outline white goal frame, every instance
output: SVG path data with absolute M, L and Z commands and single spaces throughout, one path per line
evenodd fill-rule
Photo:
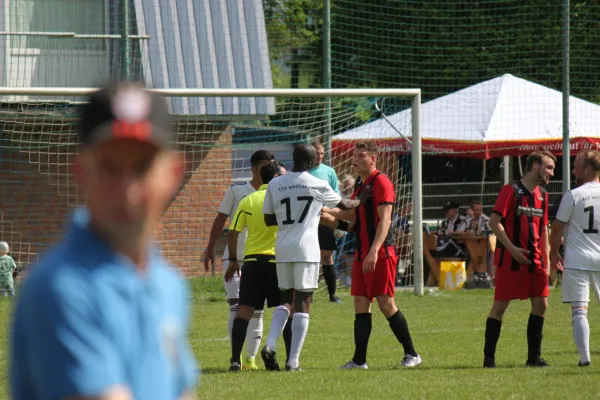
M 166 97 L 310 97 L 321 98 L 344 97 L 402 97 L 411 99 L 412 121 L 411 155 L 412 159 L 412 187 L 413 259 L 413 270 L 414 294 L 423 296 L 424 288 L 423 265 L 423 237 L 420 233 L 423 221 L 422 216 L 422 166 L 421 127 L 421 89 L 415 89 L 206 89 L 149 89 L 152 91 Z M 66 96 L 70 97 L 85 96 L 99 89 L 96 88 L 34 88 L 0 87 L 0 96 Z

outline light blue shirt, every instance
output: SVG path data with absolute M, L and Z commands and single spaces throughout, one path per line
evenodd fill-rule
M 313 176 L 322 180 L 327 181 L 334 191 L 339 194 L 340 193 L 338 183 L 338 179 L 334 169 L 322 163 L 308 171 Z
M 144 276 L 136 271 L 129 259 L 115 253 L 77 217 L 66 238 L 45 256 L 38 266 L 31 272 L 23 287 L 17 303 L 11 334 L 10 379 L 13 400 L 60 399 L 71 396 L 96 396 L 115 385 L 123 385 L 132 390 L 134 399 L 177 399 L 187 389 L 193 389 L 197 383 L 198 369 L 187 340 L 189 322 L 188 287 L 184 280 L 170 268 L 160 254 L 153 250 L 149 256 L 149 267 Z

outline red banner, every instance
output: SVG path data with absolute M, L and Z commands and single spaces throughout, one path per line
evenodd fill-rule
M 439 140 L 422 139 L 422 153 L 426 155 L 436 155 L 454 157 L 464 157 L 486 159 L 508 156 L 525 156 L 535 151 L 546 150 L 556 155 L 562 155 L 562 140 L 516 141 L 507 141 L 487 142 L 483 143 Z M 405 139 L 386 139 L 382 140 L 371 140 L 377 143 L 381 152 L 407 153 L 411 152 L 411 146 Z M 572 155 L 583 149 L 600 150 L 600 138 L 571 138 L 570 143 L 570 151 Z M 354 143 L 360 141 L 342 141 L 333 139 L 332 144 L 332 152 L 335 157 L 352 150 Z

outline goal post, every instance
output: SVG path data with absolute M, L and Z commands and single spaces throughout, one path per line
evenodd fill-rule
M 203 277 L 212 289 L 220 290 L 220 258 L 224 239 L 215 251 L 217 268 L 205 275 L 203 252 L 206 246 L 212 223 L 224 195 L 230 184 L 250 178 L 249 155 L 259 148 L 269 149 L 291 169 L 291 149 L 295 144 L 320 138 L 326 140 L 325 148 L 331 150 L 330 162 L 340 177 L 352 174 L 352 148 L 357 141 L 375 141 L 381 149 L 379 169 L 391 177 L 396 188 L 396 200 L 393 227 L 406 270 L 403 285 L 414 287 L 415 294 L 423 294 L 423 239 L 421 234 L 422 218 L 421 139 L 420 135 L 421 89 L 149 89 L 166 97 L 172 112 L 178 147 L 184 155 L 186 170 L 185 184 L 165 214 L 157 236 L 168 259 L 187 275 Z M 77 150 L 76 124 L 79 106 L 95 88 L 5 88 L 0 88 L 0 183 L 3 207 L 0 213 L 0 239 L 12 244 L 11 250 L 21 264 L 35 263 L 40 255 L 64 229 L 64 220 L 72 208 L 82 203 L 83 199 L 69 173 L 68 166 Z M 393 129 L 400 133 L 395 137 L 381 135 L 389 121 L 381 116 L 410 109 L 407 119 Z M 349 258 L 335 256 L 340 278 L 348 275 Z M 350 140 L 337 139 L 362 126 L 367 134 Z M 380 111 L 377 101 L 384 105 Z

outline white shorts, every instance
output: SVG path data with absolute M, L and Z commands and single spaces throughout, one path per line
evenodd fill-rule
M 565 303 L 587 303 L 579 305 L 585 305 L 589 303 L 590 295 L 590 287 L 594 292 L 597 298 L 600 302 L 600 272 L 596 271 L 569 269 L 564 268 L 562 282 L 562 301 Z
M 320 263 L 316 262 L 312 263 L 308 262 L 289 263 L 278 263 L 276 264 L 279 288 L 283 290 L 288 289 L 293 289 L 301 291 L 315 291 L 318 287 L 318 280 Z
M 238 299 L 239 297 L 240 275 L 235 274 L 230 282 L 224 282 L 224 286 L 226 293 L 226 300 L 234 299 Z M 223 260 L 223 268 L 222 270 L 224 276 L 228 267 L 229 260 Z M 239 266 L 241 271 L 243 265 L 244 264 L 238 261 Z

